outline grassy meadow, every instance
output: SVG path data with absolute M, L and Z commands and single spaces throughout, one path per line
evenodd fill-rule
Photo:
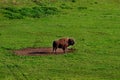
M 5 0 L 1 0 L 0 3 L 0 80 L 120 80 L 120 4 L 120 0 L 59 0 Z M 52 41 L 58 39 L 62 37 L 71 37 L 75 39 L 76 44 L 72 48 L 77 49 L 72 53 L 68 53 L 60 55 L 36 56 L 20 56 L 16 55 L 11 51 L 25 48 L 31 47 L 35 48 L 42 47 L 52 47 Z

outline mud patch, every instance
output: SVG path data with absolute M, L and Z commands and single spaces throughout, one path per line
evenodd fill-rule
M 33 56 L 40 56 L 44 55 L 42 56 L 49 55 L 55 55 L 62 54 L 71 53 L 76 50 L 71 48 L 66 50 L 66 53 L 63 52 L 63 50 L 58 48 L 55 54 L 54 52 L 53 54 L 52 49 L 53 48 L 24 48 L 26 49 L 16 50 L 13 52 L 17 55 L 26 55 L 30 56 L 28 55 Z

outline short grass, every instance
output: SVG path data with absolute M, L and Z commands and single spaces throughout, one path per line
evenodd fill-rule
M 89 0 L 78 0 L 80 1 L 74 0 L 76 1 L 74 4 L 70 2 L 66 3 L 68 5 L 72 4 L 73 9 L 61 9 L 63 12 L 59 14 L 55 15 L 51 15 L 44 17 L 40 18 L 36 18 L 14 19 L 8 19 L 4 17 L 3 18 L 3 14 L 0 14 L 0 67 L 0 80 L 120 80 L 120 36 L 120 15 L 119 0 L 102 0 L 98 2 L 95 2 L 98 0 L 87 1 Z M 75 52 L 61 55 L 38 56 L 18 56 L 14 54 L 10 51 L 12 50 L 21 49 L 29 47 L 51 47 L 52 41 L 62 37 L 71 37 L 75 39 L 76 43 L 73 47 L 77 50 Z M 35 5 L 33 2 L 31 5 Z M 60 3 L 55 3 L 59 4 L 60 6 Z M 55 1 L 57 0 L 52 0 Z

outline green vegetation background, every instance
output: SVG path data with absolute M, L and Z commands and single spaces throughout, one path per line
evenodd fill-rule
M 0 80 L 120 80 L 120 4 L 120 0 L 0 0 Z M 54 55 L 44 56 L 20 56 L 16 55 L 11 51 L 14 50 L 21 49 L 29 47 L 52 47 L 52 41 L 62 37 L 71 37 L 75 39 L 76 43 L 73 47 L 77 50 L 75 52 L 61 55 L 57 55 L 53 56 Z

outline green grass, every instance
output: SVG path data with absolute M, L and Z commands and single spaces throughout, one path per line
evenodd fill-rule
M 0 80 L 120 80 L 120 44 L 120 15 L 119 0 L 104 0 L 100 1 L 94 0 L 90 1 L 86 0 L 75 0 L 75 2 L 73 2 L 66 0 L 67 2 L 65 3 L 64 0 L 59 2 L 59 1 L 54 0 L 52 1 L 56 1 L 54 5 L 51 1 L 49 5 L 57 7 L 61 12 L 57 14 L 50 15 L 40 18 L 35 18 L 27 17 L 23 19 L 9 19 L 5 17 L 4 18 L 4 14 L 0 13 Z M 19 56 L 12 53 L 11 50 L 21 49 L 29 47 L 51 47 L 52 41 L 62 37 L 71 37 L 75 39 L 76 43 L 73 47 L 77 50 L 75 52 L 61 55 L 37 56 Z M 23 5 L 23 7 L 27 7 L 36 6 L 36 4 L 32 2 L 25 0 L 25 3 L 21 5 L 18 6 L 18 8 L 22 6 Z M 63 7 L 62 9 L 60 5 L 66 4 Z M 7 4 L 3 5 L 2 3 L 2 7 L 7 5 L 8 6 Z M 23 3 L 22 0 L 19 0 L 20 2 Z M 28 5 L 27 3 L 32 3 Z M 44 4 L 48 5 L 48 3 Z M 13 3 L 9 4 L 10 5 Z M 70 7 L 72 8 L 67 8 Z

